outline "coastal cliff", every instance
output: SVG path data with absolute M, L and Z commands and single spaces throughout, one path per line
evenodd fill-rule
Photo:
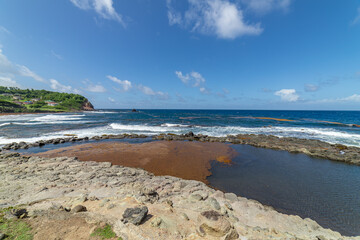
M 0 113 L 23 113 L 46 112 L 63 112 L 86 111 L 91 111 L 95 109 L 88 99 L 83 96 L 78 94 L 66 93 L 55 92 L 43 90 L 23 89 L 10 87 L 10 88 L 0 86 Z
M 97 229 L 111 226 L 114 235 L 124 240 L 129 239 L 220 239 L 224 240 L 241 239 L 359 239 L 359 237 L 345 237 L 334 231 L 323 228 L 313 220 L 280 213 L 255 201 L 240 197 L 232 193 L 225 193 L 210 188 L 201 182 L 168 176 L 156 176 L 144 170 L 113 165 L 108 162 L 83 162 L 70 157 L 46 158 L 22 156 L 17 153 L 0 153 L 0 207 L 4 209 L 0 213 L 0 219 L 17 219 L 29 225 L 29 234 L 34 235 L 34 239 L 91 239 L 90 235 Z

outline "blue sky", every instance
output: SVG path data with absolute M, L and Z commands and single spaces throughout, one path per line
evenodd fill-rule
M 97 108 L 245 109 L 285 109 L 360 110 L 360 0 L 147 0 L 60 0 L 56 1 L 42 0 L 0 0 L 0 85 L 79 93 L 89 98 Z

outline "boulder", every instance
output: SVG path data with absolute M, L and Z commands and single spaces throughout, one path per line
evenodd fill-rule
M 87 211 L 86 207 L 82 205 L 78 205 L 74 207 L 71 211 L 72 213 L 85 212 Z
M 146 217 L 148 212 L 148 208 L 145 206 L 142 207 L 130 208 L 128 208 L 126 209 L 122 217 L 123 217 L 122 222 L 127 223 L 131 223 L 135 225 L 140 225 L 142 222 Z
M 200 234 L 205 236 L 208 235 L 214 237 L 222 237 L 226 235 L 231 229 L 232 227 L 229 221 L 219 213 L 216 211 L 210 210 L 212 211 L 207 211 L 203 212 L 199 215 L 199 219 L 200 225 L 199 230 Z

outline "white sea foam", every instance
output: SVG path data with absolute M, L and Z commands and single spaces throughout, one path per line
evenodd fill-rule
M 179 132 L 182 130 L 177 127 L 164 127 L 160 126 L 142 125 L 127 125 L 115 123 L 113 123 L 109 126 L 113 129 L 122 131 L 126 132 L 135 133 L 141 132 L 142 133 L 150 133 L 157 134 L 155 133 L 174 132 Z
M 120 113 L 118 112 L 104 111 L 88 111 L 85 113 L 89 113 L 102 114 L 111 114 Z
M 11 125 L 11 123 L 6 122 L 4 123 L 0 123 L 0 128 L 2 126 Z
M 33 122 L 44 122 L 44 123 L 48 122 L 65 121 L 81 120 L 85 115 L 44 115 L 46 116 L 37 117 L 31 120 Z
M 160 125 L 162 127 L 184 127 L 182 128 L 192 127 L 189 125 L 177 124 L 169 123 L 165 123 Z
M 92 128 L 68 130 L 48 133 L 38 137 L 30 138 L 14 138 L 12 139 L 0 138 L 0 144 L 5 144 L 11 142 L 18 142 L 22 141 L 29 142 L 34 142 L 40 140 L 44 140 L 66 136 L 66 134 L 75 134 L 79 137 L 90 137 L 105 134 L 112 134 L 131 133 L 151 135 L 162 133 L 173 133 L 180 134 L 192 131 L 196 134 L 201 134 L 219 137 L 230 135 L 243 134 L 258 134 L 273 135 L 281 137 L 295 137 L 309 139 L 316 139 L 331 143 L 339 143 L 347 145 L 360 146 L 360 134 L 345 132 L 332 128 L 313 128 L 305 127 L 301 128 L 297 127 L 258 127 L 224 126 L 194 126 L 170 123 L 166 123 L 156 126 L 146 124 L 142 125 L 139 124 L 135 125 L 115 123 L 110 124 L 105 126 Z M 44 123 L 53 124 L 66 123 L 68 122 L 73 123 L 86 122 L 77 120 L 78 116 L 82 117 L 84 115 L 66 115 L 66 117 L 58 119 L 60 121 L 49 121 L 54 117 L 41 118 L 44 122 L 39 121 L 39 122 L 15 123 L 16 124 L 37 124 Z M 5 125 L 10 123 L 1 123 Z M 64 119 L 71 119 L 69 120 L 64 121 Z M 72 120 L 75 117 L 76 121 Z

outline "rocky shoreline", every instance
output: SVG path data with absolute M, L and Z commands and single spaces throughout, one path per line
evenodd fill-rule
M 214 137 L 200 134 L 196 135 L 191 132 L 179 135 L 169 133 L 151 136 L 132 134 L 106 135 L 82 138 L 75 136 L 71 136 L 64 138 L 59 138 L 31 143 L 19 142 L 21 143 L 11 143 L 4 146 L 0 150 L 10 150 L 27 149 L 33 147 L 40 147 L 49 144 L 60 144 L 68 142 L 78 142 L 92 140 L 117 139 L 125 139 L 146 138 L 150 137 L 154 140 L 179 141 L 219 142 L 223 143 L 240 144 L 246 144 L 256 147 L 267 148 L 277 150 L 284 150 L 293 153 L 302 153 L 313 157 L 326 159 L 356 165 L 360 165 L 360 148 L 351 146 L 347 146 L 339 144 L 332 144 L 318 140 L 304 139 L 289 137 L 284 137 L 282 138 L 270 135 L 241 134 L 237 135 L 229 135 L 226 137 Z
M 314 240 L 335 239 L 360 239 L 360 237 L 345 237 L 334 231 L 323 228 L 311 219 L 303 219 L 297 216 L 282 214 L 255 201 L 240 197 L 232 193 L 224 193 L 210 188 L 201 182 L 168 176 L 156 176 L 144 170 L 119 166 L 106 162 L 83 162 L 70 157 L 52 158 L 29 157 L 14 153 L 4 153 L 0 154 L 0 208 L 19 206 L 27 211 L 9 211 L 6 216 L 24 218 L 33 227 L 34 239 L 59 239 L 59 235 L 63 239 L 90 239 L 78 234 L 85 234 L 59 223 L 78 220 L 75 225 L 81 221 L 83 225 L 92 225 L 100 222 L 110 224 L 117 236 L 123 239 L 212 239 L 310 239 Z M 45 233 L 45 229 L 53 230 L 60 224 L 62 229 L 55 234 Z M 44 221 L 52 227 L 44 226 Z

